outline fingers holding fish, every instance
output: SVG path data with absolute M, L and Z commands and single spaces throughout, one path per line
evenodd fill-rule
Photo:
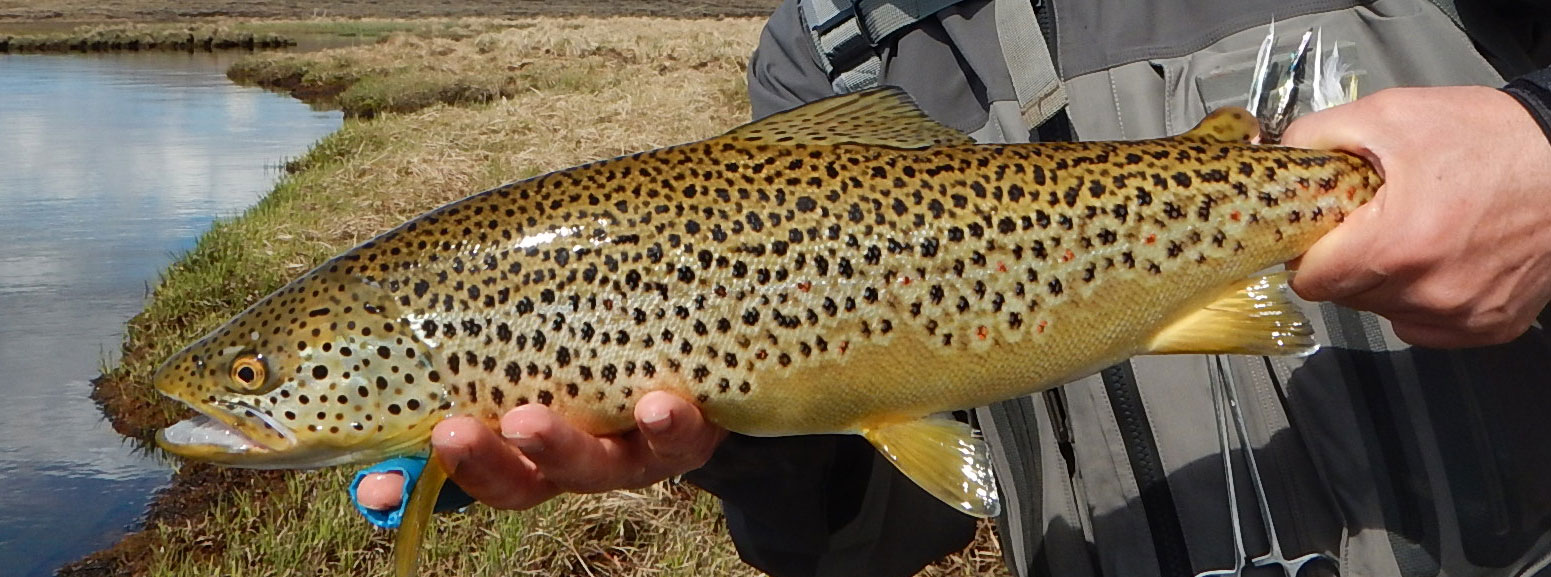
M 634 411 L 640 434 L 654 463 L 647 475 L 651 482 L 697 469 L 709 460 L 717 447 L 727 434 L 726 430 L 706 420 L 703 414 L 692 404 L 677 395 L 661 392 L 653 392 L 644 396 Z
M 1392 321 L 1398 337 L 1414 344 L 1438 347 L 1480 346 L 1506 342 L 1522 334 L 1551 298 L 1551 208 L 1545 202 L 1551 191 L 1551 145 L 1525 109 L 1508 94 L 1482 86 L 1390 90 L 1297 121 L 1287 133 L 1288 145 L 1337 148 L 1371 156 L 1387 177 L 1374 200 L 1317 243 L 1305 255 L 1292 287 L 1305 298 L 1331 301 L 1380 314 Z
M 518 510 L 536 505 L 562 492 L 600 492 L 623 488 L 638 488 L 703 466 L 727 432 L 708 422 L 692 404 L 673 394 L 656 392 L 645 395 L 635 409 L 638 430 L 620 436 L 594 437 L 575 428 L 546 408 L 534 404 L 510 411 L 503 417 L 500 437 L 473 419 L 452 419 L 438 427 L 432 442 L 444 464 L 453 471 L 453 478 L 468 494 L 493 507 Z M 377 510 L 389 510 L 401 505 L 403 474 L 381 472 L 362 479 L 355 495 L 362 506 Z
M 576 428 L 542 405 L 529 405 L 510 411 L 502 418 L 500 436 L 471 419 L 453 419 L 438 426 L 432 445 L 453 473 L 451 478 L 473 497 L 493 507 L 519 510 L 537 505 L 561 492 L 592 493 L 644 486 L 704 465 L 726 431 L 707 422 L 692 404 L 668 393 L 647 394 L 636 407 L 638 430 L 619 435 L 593 436 Z
M 548 500 L 562 491 L 545 477 L 538 466 L 524 454 L 518 441 L 493 431 L 476 419 L 465 417 L 454 417 L 439 423 L 432 435 L 433 451 L 451 474 L 451 479 L 469 495 L 490 506 L 505 509 L 526 509 Z M 553 429 L 563 426 L 558 419 L 539 417 L 538 426 L 524 424 L 523 434 L 532 435 L 541 431 L 551 437 L 555 436 Z M 509 414 L 503 421 L 514 420 Z M 521 414 L 515 420 L 524 421 Z
M 645 395 L 635 409 L 637 429 L 618 435 L 593 436 L 571 425 L 561 417 L 543 406 L 531 405 L 509 411 L 502 420 L 502 433 L 523 455 L 545 482 L 566 492 L 593 493 L 625 488 L 639 488 L 702 466 L 725 433 L 721 428 L 708 424 L 694 406 L 675 395 L 660 392 Z M 519 493 L 524 487 L 517 483 L 509 489 Z

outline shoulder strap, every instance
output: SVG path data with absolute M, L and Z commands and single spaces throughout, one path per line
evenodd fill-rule
M 1055 64 L 1053 55 L 1035 12 L 1035 3 L 1048 4 L 1048 0 L 1012 0 L 997 2 L 995 7 L 998 36 L 1019 103 L 1023 119 L 1028 127 L 1039 127 L 1067 105 L 1067 95 Z
M 820 57 L 820 63 L 837 93 L 855 92 L 878 86 L 883 73 L 883 64 L 876 48 L 892 35 L 963 0 L 800 0 L 801 13 Z M 997 32 L 1006 66 L 1010 72 L 1023 122 L 1030 127 L 1040 126 L 1067 105 L 1067 97 L 1046 36 L 1036 15 L 1036 3 L 1045 4 L 1049 0 L 1005 0 L 994 3 Z
M 963 0 L 801 0 L 801 13 L 817 47 L 821 65 L 832 81 L 832 86 L 837 93 L 847 93 L 877 86 L 882 74 L 882 63 L 876 48 L 894 33 Z

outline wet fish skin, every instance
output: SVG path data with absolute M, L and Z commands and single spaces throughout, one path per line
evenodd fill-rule
M 707 140 L 589 164 L 517 182 L 443 206 L 346 252 L 270 295 L 167 361 L 154 378 L 156 388 L 216 421 L 179 423 L 158 437 L 163 447 L 183 456 L 238 466 L 291 468 L 365 462 L 424 449 L 433 424 L 452 415 L 473 415 L 497 428 L 500 414 L 523 403 L 543 403 L 589 433 L 606 434 L 629 429 L 636 398 L 663 389 L 697 402 L 711 422 L 753 436 L 845 432 L 865 434 L 919 483 L 970 514 L 994 514 L 996 504 L 983 449 L 962 427 L 926 419 L 935 412 L 972 407 L 1052 387 L 1134 355 L 1194 352 L 1299 353 L 1314 345 L 1305 322 L 1282 296 L 1279 280 L 1254 280 L 1256 272 L 1295 257 L 1373 194 L 1381 179 L 1355 155 L 1247 144 L 1255 125 L 1243 111 L 1219 112 L 1186 136 L 1150 141 L 983 146 L 926 119 L 900 92 L 886 89 L 822 101 Z

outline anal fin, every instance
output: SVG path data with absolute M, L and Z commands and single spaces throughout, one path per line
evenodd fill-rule
M 976 517 L 993 517 L 1000 513 L 1000 503 L 986 445 L 967 424 L 944 418 L 925 418 L 914 420 L 889 422 L 862 429 L 862 434 L 905 475 L 932 495 L 959 510 Z
M 1310 355 L 1318 349 L 1309 320 L 1287 296 L 1288 273 L 1280 272 L 1255 277 L 1229 287 L 1207 306 L 1184 316 L 1158 332 L 1149 343 L 1146 352 L 1150 354 L 1193 354 Z
M 413 577 L 416 573 L 418 556 L 441 489 L 448 477 L 446 470 L 442 467 L 433 448 L 427 459 L 426 465 L 411 492 L 409 503 L 404 510 L 400 527 L 395 534 L 394 543 L 394 565 L 396 577 Z

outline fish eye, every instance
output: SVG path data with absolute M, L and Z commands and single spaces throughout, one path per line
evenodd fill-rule
M 253 394 L 260 393 L 267 380 L 267 367 L 263 357 L 255 353 L 242 353 L 233 360 L 230 369 L 231 388 L 234 392 Z

